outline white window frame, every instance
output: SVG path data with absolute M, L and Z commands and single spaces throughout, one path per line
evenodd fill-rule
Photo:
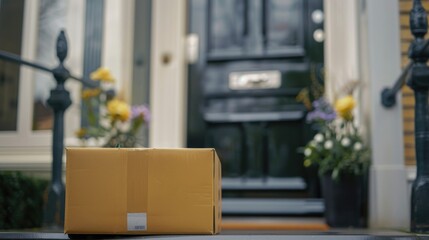
M 101 61 L 101 65 L 108 68 L 115 78 L 115 88 L 120 96 L 129 103 L 131 104 L 133 61 L 134 12 L 135 0 L 125 0 L 121 1 L 113 0 L 104 0 L 104 20 L 103 43 Z
M 22 164 L 31 162 L 36 163 L 46 163 L 51 161 L 52 130 L 42 130 L 32 131 L 33 107 L 33 92 L 35 81 L 34 76 L 35 70 L 25 66 L 21 66 L 20 71 L 18 98 L 17 131 L 4 131 L 0 132 L 0 170 L 4 165 L 11 169 L 15 164 Z M 69 0 L 68 3 L 66 33 L 69 49 L 65 64 L 74 75 L 80 76 L 82 72 L 83 54 L 83 42 L 85 11 L 85 0 Z M 26 0 L 24 7 L 24 12 L 21 54 L 23 59 L 32 61 L 36 58 L 38 33 L 38 19 L 40 0 Z M 81 85 L 73 80 L 68 80 L 66 84 L 66 88 L 70 93 L 73 103 L 66 111 L 64 128 L 66 138 L 73 137 L 73 132 L 79 128 L 80 124 L 80 91 Z

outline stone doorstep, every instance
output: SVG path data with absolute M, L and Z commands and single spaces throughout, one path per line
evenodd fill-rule
M 300 231 L 304 230 L 317 231 L 325 231 L 329 230 L 329 226 L 325 223 L 323 218 L 317 218 L 295 217 L 223 217 L 221 226 L 223 231 L 233 231 L 237 230 L 240 231 L 245 230 L 274 231 L 289 230 Z

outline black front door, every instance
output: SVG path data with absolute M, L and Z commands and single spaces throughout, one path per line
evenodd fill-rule
M 317 190 L 308 171 L 302 167 L 303 157 L 297 149 L 305 145 L 311 134 L 305 122 L 306 109 L 303 104 L 297 101 L 296 97 L 303 88 L 310 88 L 313 81 L 318 81 L 320 69 L 323 65 L 323 0 L 189 0 L 189 32 L 198 36 L 198 59 L 189 66 L 187 146 L 192 147 L 214 147 L 222 160 L 224 199 L 241 199 L 240 203 L 250 199 L 258 199 L 262 201 L 274 198 L 305 199 L 317 197 Z M 230 210 L 245 213 L 253 209 L 237 211 L 235 207 Z M 225 211 L 229 209 L 227 203 Z

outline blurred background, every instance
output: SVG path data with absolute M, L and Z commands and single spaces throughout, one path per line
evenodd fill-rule
M 304 156 L 300 149 L 312 139 L 317 130 L 305 120 L 312 101 L 323 95 L 332 102 L 345 83 L 358 81 L 359 89 L 353 94 L 359 105 L 355 112 L 356 119 L 371 149 L 372 167 L 366 178 L 361 217 L 361 227 L 408 228 L 410 185 L 415 178 L 414 111 L 414 93 L 407 87 L 403 87 L 396 106 L 389 110 L 380 105 L 380 90 L 392 85 L 408 61 L 406 53 L 411 40 L 408 15 L 412 5 L 412 0 L 172 0 L 165 1 L 134 0 L 0 0 L 0 49 L 50 67 L 58 65 L 55 49 L 56 39 L 61 29 L 65 29 L 69 50 L 65 64 L 74 75 L 87 77 L 100 67 L 108 68 L 115 79 L 112 87 L 120 98 L 131 105 L 148 105 L 152 117 L 138 134 L 136 146 L 153 147 L 214 147 L 222 160 L 223 180 L 223 213 L 235 224 L 242 224 L 261 217 L 291 219 L 296 229 L 310 223 L 316 229 L 323 229 L 324 208 L 316 169 L 303 167 Z M 42 226 L 43 208 L 46 204 L 48 183 L 51 176 L 51 158 L 53 114 L 46 102 L 56 81 L 49 74 L 0 60 L 0 229 L 26 229 Z M 70 91 L 73 103 L 65 113 L 65 146 L 102 146 L 101 142 L 79 139 L 75 132 L 89 124 L 82 95 L 83 86 L 79 82 L 67 81 L 66 88 Z M 425 7 L 429 8 L 429 1 L 423 1 Z

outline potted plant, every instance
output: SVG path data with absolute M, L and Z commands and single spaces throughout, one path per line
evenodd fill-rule
M 304 148 L 304 167 L 317 167 L 321 181 L 322 193 L 325 203 L 325 215 L 328 225 L 332 227 L 360 227 L 361 208 L 362 204 L 363 175 L 367 172 L 370 162 L 369 148 L 365 144 L 359 131 L 354 121 L 353 112 L 356 103 L 354 99 L 350 94 L 337 100 L 334 108 L 322 97 L 313 102 L 313 111 L 309 112 L 306 119 L 317 126 L 317 133 L 314 137 Z
M 90 76 L 92 80 L 101 82 L 98 88 L 88 89 L 83 90 L 82 95 L 82 100 L 86 104 L 82 114 L 87 114 L 88 125 L 76 131 L 76 136 L 81 140 L 83 145 L 93 145 L 107 147 L 134 147 L 138 146 L 137 141 L 137 136 L 142 126 L 149 123 L 150 119 L 150 113 L 149 108 L 145 105 L 141 105 L 131 106 L 115 94 L 113 87 L 114 79 L 109 70 L 102 67 L 93 72 Z

